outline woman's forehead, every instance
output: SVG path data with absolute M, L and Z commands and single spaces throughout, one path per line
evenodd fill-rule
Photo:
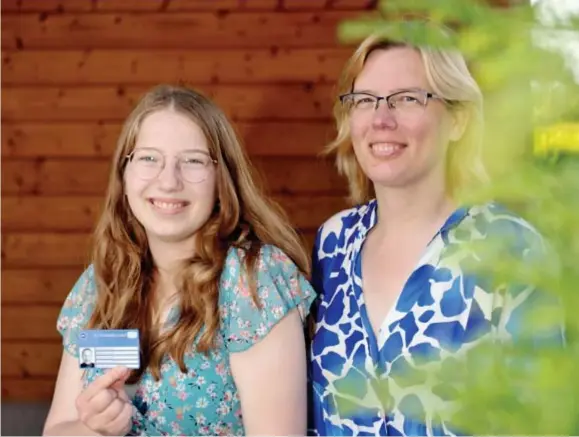
M 428 86 L 424 65 L 420 53 L 416 50 L 410 47 L 394 47 L 387 49 L 374 50 L 368 57 L 360 73 L 356 78 L 354 84 L 355 91 L 370 91 L 388 94 L 403 89 L 407 89 L 424 88 Z

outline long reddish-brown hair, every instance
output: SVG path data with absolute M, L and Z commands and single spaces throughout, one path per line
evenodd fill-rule
M 143 96 L 124 124 L 113 159 L 104 208 L 94 234 L 93 262 L 98 293 L 95 308 L 88 327 L 100 329 L 139 329 L 141 345 L 141 368 L 132 372 L 128 382 L 136 382 L 148 367 L 156 379 L 160 379 L 160 368 L 163 357 L 170 356 L 176 361 L 183 372 L 187 371 L 184 361 L 185 352 L 193 345 L 197 335 L 196 351 L 206 353 L 214 347 L 220 323 L 219 300 L 219 283 L 227 252 L 232 247 L 242 248 L 252 296 L 257 303 L 255 272 L 257 255 L 263 244 L 275 245 L 288 255 L 305 275 L 309 276 L 309 258 L 298 235 L 279 206 L 266 197 L 246 154 L 231 124 L 224 113 L 206 97 L 190 89 L 164 85 L 156 87 Z M 155 269 L 144 229 L 132 214 L 125 196 L 123 180 L 127 155 L 133 150 L 140 126 L 147 115 L 167 107 L 184 114 L 201 127 L 208 141 L 210 154 L 217 162 L 217 201 L 213 214 L 198 232 L 193 253 L 183 264 L 178 279 L 180 318 L 171 329 L 163 331 L 153 324 L 153 312 L 156 301 L 153 291 Z

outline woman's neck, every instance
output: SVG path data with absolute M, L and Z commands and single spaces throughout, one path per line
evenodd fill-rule
M 375 186 L 378 209 L 378 218 L 376 226 L 378 233 L 385 235 L 409 235 L 424 230 L 439 229 L 457 206 L 447 193 L 444 184 L 430 184 L 424 183 L 402 188 L 390 188 Z

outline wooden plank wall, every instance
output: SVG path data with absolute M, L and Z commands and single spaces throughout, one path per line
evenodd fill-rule
M 339 46 L 336 39 L 336 23 L 375 6 L 370 0 L 2 0 L 2 400 L 50 400 L 62 347 L 54 325 L 62 302 L 88 260 L 88 237 L 100 209 L 111 157 L 120 125 L 142 92 L 159 82 L 185 83 L 208 93 L 234 120 L 253 159 L 265 177 L 272 194 L 284 205 L 295 225 L 311 241 L 312 233 L 329 215 L 344 207 L 345 186 L 332 167 L 315 156 L 334 131 L 330 120 L 332 86 L 351 49 Z
M 121 123 L 143 91 L 159 82 L 186 83 L 210 95 L 234 120 L 254 161 L 265 177 L 272 194 L 283 204 L 295 225 L 311 244 L 313 232 L 328 216 L 346 206 L 344 181 L 336 175 L 331 164 L 315 156 L 333 133 L 331 121 L 332 87 L 352 47 L 340 46 L 336 39 L 336 23 L 374 8 L 376 0 L 2 0 L 2 179 L 2 400 L 50 400 L 61 351 L 55 321 L 62 302 L 88 260 L 88 237 L 97 217 L 105 187 L 111 155 Z M 492 0 L 496 5 L 505 6 L 507 0 Z

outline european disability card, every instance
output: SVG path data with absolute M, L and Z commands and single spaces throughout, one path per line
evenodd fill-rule
M 139 332 L 135 329 L 128 330 L 81 330 L 78 337 L 79 363 L 81 368 L 99 368 L 103 369 L 121 366 L 132 369 L 138 369 L 140 366 L 140 355 Z

